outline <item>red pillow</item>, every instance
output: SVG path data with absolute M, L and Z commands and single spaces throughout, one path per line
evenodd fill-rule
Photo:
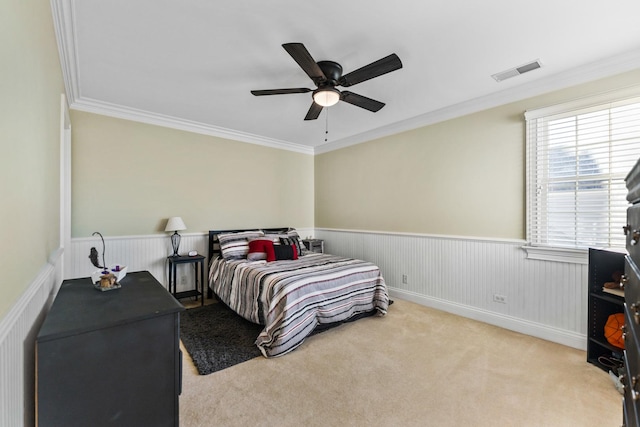
M 269 261 L 269 259 L 275 260 L 275 256 L 274 252 L 273 241 L 266 239 L 258 239 L 249 241 L 249 253 L 248 251 L 247 259 L 251 261 L 261 260 L 265 260 Z

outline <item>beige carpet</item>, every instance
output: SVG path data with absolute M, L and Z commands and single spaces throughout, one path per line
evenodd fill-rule
M 587 362 L 585 352 L 516 333 L 397 299 L 385 318 L 366 318 L 309 338 L 294 352 L 276 359 L 258 358 L 206 376 L 199 376 L 184 348 L 183 392 L 180 398 L 180 423 L 181 427 L 214 426 L 351 426 L 371 425 L 394 426 L 618 426 L 622 424 L 621 396 L 616 390 L 607 374 Z

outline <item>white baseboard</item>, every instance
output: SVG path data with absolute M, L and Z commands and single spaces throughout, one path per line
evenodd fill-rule
M 563 330 L 501 314 L 432 297 L 418 294 L 395 288 L 389 288 L 389 293 L 392 298 L 398 298 L 457 315 L 486 323 L 506 329 L 586 351 L 587 345 L 587 336 Z

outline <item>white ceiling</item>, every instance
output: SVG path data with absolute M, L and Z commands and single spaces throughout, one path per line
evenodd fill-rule
M 523 1 L 505 0 L 465 1 L 447 0 L 409 1 L 365 0 L 312 2 L 288 0 L 175 0 L 51 0 L 71 108 L 308 153 L 323 152 L 549 91 L 640 67 L 640 0 L 549 0 Z M 303 121 L 311 102 L 311 93 L 255 97 L 249 90 L 314 86 L 310 79 L 280 45 L 289 42 L 302 42 L 316 61 L 331 60 L 341 63 L 345 74 L 394 52 L 402 59 L 404 68 L 348 88 L 352 91 L 387 104 L 376 114 L 343 102 L 324 110 L 317 121 Z M 544 67 L 498 84 L 490 75 L 539 59 Z M 326 112 L 329 132 L 325 144 Z

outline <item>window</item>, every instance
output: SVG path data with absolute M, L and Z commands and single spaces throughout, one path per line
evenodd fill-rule
M 623 248 L 626 243 L 622 228 L 626 223 L 627 193 L 624 179 L 640 156 L 640 96 L 630 97 L 627 90 L 627 98 L 620 98 L 621 94 L 615 92 L 562 105 L 531 111 L 525 114 L 527 125 L 527 238 L 530 246 L 545 248 L 585 249 L 590 247 Z

